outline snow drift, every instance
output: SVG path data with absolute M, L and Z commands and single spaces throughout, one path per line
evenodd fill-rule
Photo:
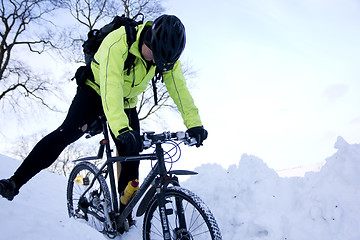
M 269 168 L 262 160 L 254 156 L 243 155 L 238 165 L 232 165 L 227 170 L 216 164 L 206 164 L 196 169 L 200 174 L 185 181 L 182 185 L 196 193 L 205 201 L 215 216 L 222 231 L 223 239 L 230 240 L 248 239 L 291 240 L 323 239 L 342 240 L 360 240 L 360 206 L 358 202 L 360 198 L 360 144 L 349 144 L 343 139 L 339 137 L 335 145 L 337 152 L 326 160 L 326 163 L 319 172 L 307 172 L 304 177 L 281 178 L 274 170 Z M 67 214 L 65 194 L 66 188 L 66 178 L 43 171 L 36 177 L 21 189 L 20 195 L 11 202 L 0 198 L 0 215 L 1 219 L 0 230 L 0 239 L 22 240 L 27 239 L 45 240 L 106 239 L 104 236 L 89 227 L 85 224 L 68 218 Z M 5 178 L 12 174 L 19 164 L 16 160 L 0 155 L 0 177 Z M 139 223 L 128 232 L 116 239 L 137 240 L 141 239 L 142 219 L 137 219 Z

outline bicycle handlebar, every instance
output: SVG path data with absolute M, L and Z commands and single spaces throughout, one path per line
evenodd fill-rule
M 193 138 L 189 137 L 188 133 L 181 131 L 177 131 L 179 132 L 164 132 L 159 134 L 155 134 L 155 132 L 145 132 L 142 136 L 144 149 L 146 149 L 150 148 L 153 144 L 160 143 L 164 143 L 164 142 L 172 140 L 184 142 L 185 145 L 192 146 L 197 144 L 197 142 L 195 138 Z

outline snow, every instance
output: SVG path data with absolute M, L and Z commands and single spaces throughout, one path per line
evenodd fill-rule
M 308 172 L 302 177 L 280 177 L 274 170 L 270 168 L 259 158 L 243 154 L 238 164 L 225 169 L 218 164 L 206 164 L 194 169 L 201 174 L 188 178 L 182 185 L 199 195 L 209 207 L 213 213 L 222 231 L 223 239 L 230 240 L 246 239 L 251 240 L 305 240 L 309 239 L 360 240 L 360 206 L 358 202 L 360 198 L 360 144 L 349 144 L 343 138 L 339 137 L 335 145 L 337 152 L 327 159 L 325 165 L 317 172 Z M 67 178 L 47 172 L 43 171 L 20 190 L 20 194 L 11 202 L 0 198 L 0 214 L 1 218 L 0 235 L 1 240 L 20 240 L 34 239 L 38 240 L 107 239 L 102 235 L 82 222 L 68 219 L 65 195 Z M 0 177 L 5 178 L 12 174 L 20 162 L 0 154 Z M 137 219 L 137 226 L 133 227 L 129 232 L 115 239 L 137 240 L 141 238 L 142 219 Z

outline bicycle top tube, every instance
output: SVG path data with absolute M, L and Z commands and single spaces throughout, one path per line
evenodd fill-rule
M 111 157 L 109 160 L 108 158 L 108 162 L 127 162 L 132 161 L 149 160 L 156 160 L 157 158 L 155 153 L 151 154 L 141 154 L 137 156 L 121 156 Z

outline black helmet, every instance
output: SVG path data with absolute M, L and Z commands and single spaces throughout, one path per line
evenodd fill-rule
M 152 34 L 151 43 L 151 48 L 154 58 L 156 66 L 162 71 L 166 71 L 172 69 L 175 63 L 180 57 L 181 54 L 184 49 L 186 40 L 185 28 L 181 21 L 176 16 L 170 15 L 162 15 L 153 22 L 151 30 Z

